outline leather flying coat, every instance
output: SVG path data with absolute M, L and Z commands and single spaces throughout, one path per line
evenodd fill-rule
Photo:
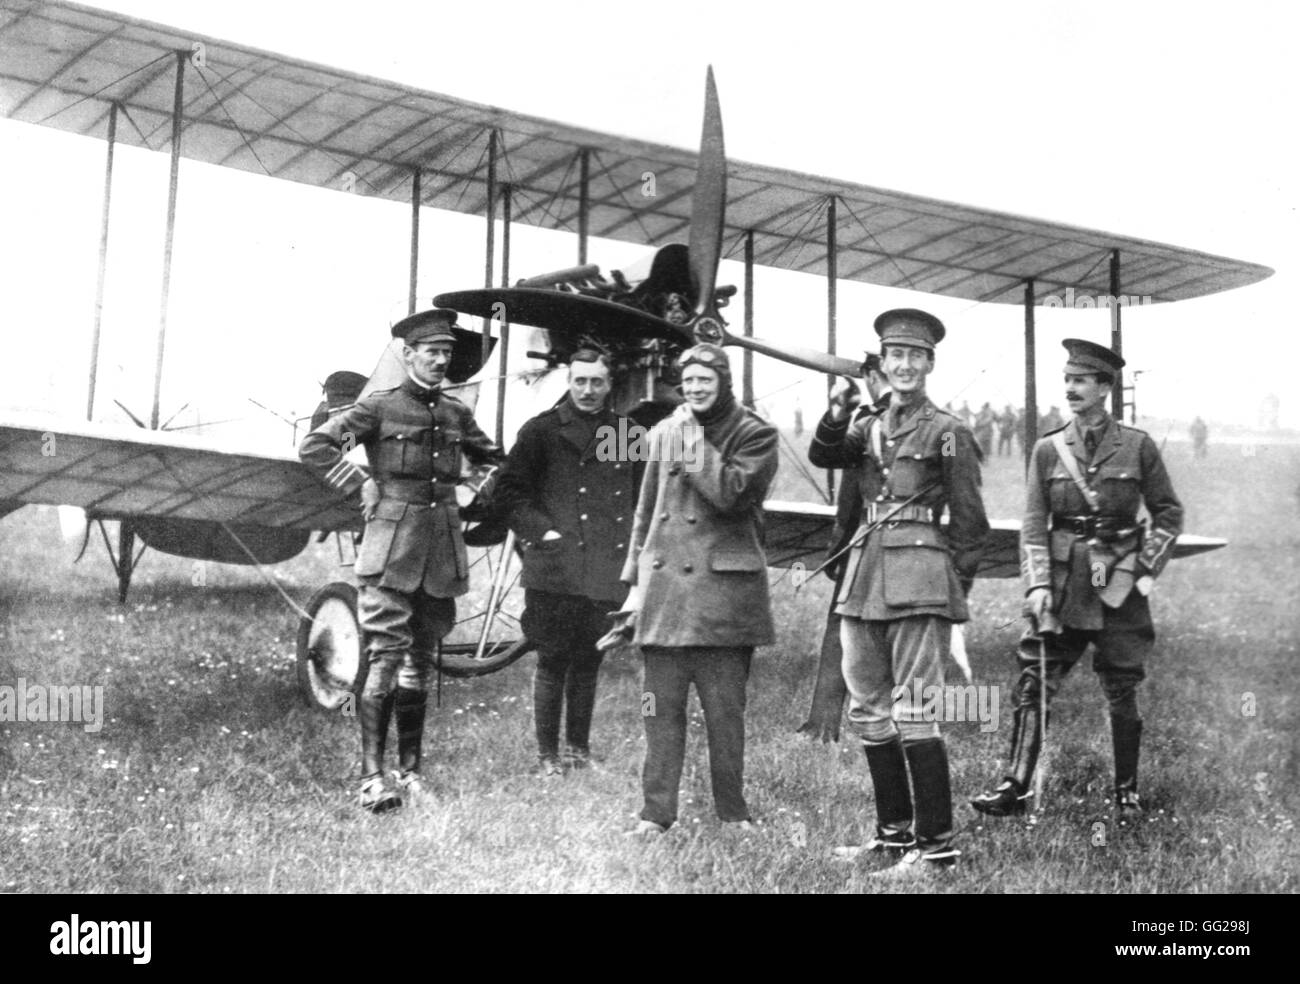
M 663 459 L 647 463 L 622 580 L 644 586 L 644 599 L 634 639 L 640 645 L 671 647 L 749 647 L 770 644 L 775 640 L 761 530 L 762 502 L 778 467 L 778 437 L 775 429 L 738 404 L 721 420 L 704 427 L 670 417 L 651 431 L 651 449 Z

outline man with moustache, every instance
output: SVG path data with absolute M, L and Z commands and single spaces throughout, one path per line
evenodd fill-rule
M 468 563 L 455 494 L 463 455 L 476 465 L 499 465 L 503 457 L 500 448 L 478 427 L 468 406 L 440 390 L 456 344 L 454 310 L 434 309 L 406 317 L 391 328 L 392 336 L 404 340 L 402 354 L 408 378 L 392 389 L 373 392 L 306 435 L 298 454 L 332 486 L 347 495 L 360 490 L 366 528 L 353 571 L 359 580 L 358 612 L 369 668 L 357 708 L 362 734 L 362 777 L 358 803 L 375 814 L 402 806 L 402 795 L 417 801 L 426 794 L 420 778 L 421 749 L 427 702 L 427 681 L 437 645 L 455 623 L 455 597 L 468 592 Z M 398 738 L 397 793 L 385 787 L 383 771 L 387 731 L 395 712 Z M 370 474 L 343 457 L 355 445 L 365 446 Z
M 849 723 L 862 742 L 875 793 L 877 835 L 866 844 L 838 849 L 838 856 L 851 859 L 865 852 L 901 855 L 896 864 L 875 874 L 889 881 L 932 877 L 956 863 L 948 758 L 938 722 L 924 719 L 924 692 L 943 685 L 943 659 L 950 648 L 952 626 L 969 618 L 963 585 L 975 576 L 988 526 L 980 491 L 980 453 L 970 429 L 954 414 L 938 409 L 926 394 L 926 379 L 935 366 L 935 348 L 946 332 L 938 318 L 913 308 L 883 312 L 873 325 L 881 341 L 881 366 L 893 394 L 887 410 L 849 421 L 847 382 L 837 384 L 808 454 L 815 467 L 860 469 L 862 513 L 836 599 L 843 647 L 843 675 L 850 694 Z M 938 525 L 946 507 L 950 517 L 946 534 Z
M 1046 665 L 1046 696 L 1050 700 L 1090 643 L 1095 646 L 1093 664 L 1109 706 L 1115 773 L 1115 808 L 1122 823 L 1141 809 L 1137 780 L 1142 724 L 1136 696 L 1155 637 L 1147 595 L 1169 559 L 1182 525 L 1183 511 L 1155 443 L 1146 433 L 1113 420 L 1106 408 L 1124 359 L 1106 347 L 1080 339 L 1066 339 L 1065 390 L 1073 421 L 1037 440 L 1029 466 L 1026 511 L 1021 533 L 1021 566 L 1026 592 L 1024 611 L 1031 623 L 1018 648 L 1020 675 L 1014 689 L 1014 723 L 1007 770 L 998 786 L 971 801 L 976 811 L 993 816 L 1017 815 L 1026 811 L 1041 741 L 1040 654 Z M 1146 530 L 1136 515 L 1143 504 L 1151 516 L 1151 528 Z
M 619 578 L 626 551 L 641 469 L 624 455 L 603 454 L 609 435 L 627 432 L 628 420 L 611 410 L 612 368 L 608 354 L 586 347 L 572 354 L 568 371 L 569 390 L 563 402 L 524 423 L 499 477 L 496 494 L 524 548 L 522 581 L 526 605 L 521 624 L 526 637 L 537 646 L 538 658 L 534 681 L 534 713 L 540 776 L 560 776 L 567 768 L 585 768 L 591 760 L 589 738 L 602 653 L 595 645 L 608 628 L 607 613 L 621 606 L 628 590 Z M 566 714 L 563 758 L 559 744 L 562 710 Z

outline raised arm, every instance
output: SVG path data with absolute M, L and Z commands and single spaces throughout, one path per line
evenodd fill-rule
M 693 467 L 686 468 L 687 478 L 694 489 L 718 510 L 725 513 L 751 508 L 761 503 L 776 473 L 779 459 L 777 430 L 766 423 L 752 426 L 742 440 L 725 456 L 705 437 L 701 437 L 696 446 L 696 460 Z

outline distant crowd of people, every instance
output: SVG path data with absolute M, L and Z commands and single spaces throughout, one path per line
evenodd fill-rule
M 1017 447 L 1023 445 L 1024 409 L 1007 404 L 1000 412 L 986 400 L 979 410 L 974 412 L 965 400 L 959 408 L 954 408 L 951 403 L 945 405 L 944 409 L 960 419 L 973 433 L 981 451 L 986 459 L 995 455 L 1008 457 L 1017 453 Z M 1066 422 L 1058 407 L 1052 405 L 1047 413 L 1038 415 L 1037 437 L 1064 427 Z

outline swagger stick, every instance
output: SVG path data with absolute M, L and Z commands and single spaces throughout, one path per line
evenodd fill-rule
M 1034 793 L 1035 811 L 1041 815 L 1043 811 L 1043 795 L 1049 750 L 1047 740 L 1048 727 L 1047 722 L 1048 695 L 1047 690 L 1047 647 L 1046 634 L 1050 632 L 1060 632 L 1060 626 L 1049 607 L 1043 614 L 1042 618 L 1034 620 L 1038 642 L 1040 734 L 1039 756 L 1034 781 Z
M 816 574 L 820 573 L 850 550 L 862 544 L 876 530 L 889 521 L 903 509 L 941 484 L 941 480 L 935 480 L 922 488 L 905 500 L 897 504 L 886 514 L 856 534 L 850 542 L 828 558 L 814 570 L 800 580 L 796 586 L 796 592 Z

